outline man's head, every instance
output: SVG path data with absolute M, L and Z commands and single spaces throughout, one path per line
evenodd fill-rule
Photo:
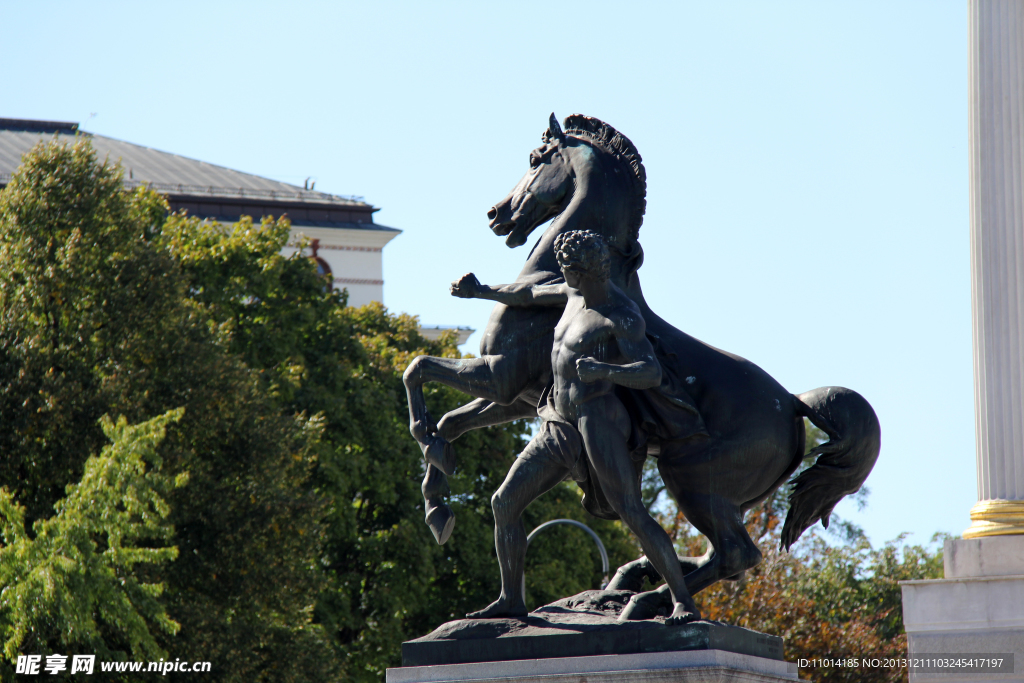
M 589 231 L 583 231 L 575 230 L 558 235 L 555 240 L 555 256 L 562 270 L 582 277 L 587 277 L 601 281 L 606 280 L 610 273 L 610 256 L 608 248 L 604 240 L 599 234 Z

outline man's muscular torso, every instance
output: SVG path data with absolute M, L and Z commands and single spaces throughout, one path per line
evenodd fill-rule
M 613 291 L 607 302 L 587 309 L 584 298 L 577 292 L 569 296 L 564 312 L 555 329 L 551 360 L 554 377 L 552 396 L 555 409 L 566 420 L 575 424 L 581 415 L 581 406 L 596 398 L 610 393 L 616 384 L 606 378 L 584 382 L 579 375 L 576 362 L 583 357 L 592 357 L 598 361 L 617 365 L 630 360 L 623 355 L 617 342 L 619 336 L 643 335 L 643 320 L 635 304 L 620 291 Z

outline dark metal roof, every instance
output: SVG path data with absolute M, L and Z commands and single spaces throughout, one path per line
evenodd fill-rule
M 72 134 L 78 131 L 79 124 L 74 122 L 47 121 L 41 120 L 11 119 L 0 118 L 0 129 L 15 131 L 21 131 L 53 134 L 62 132 Z
M 124 170 L 124 183 L 129 187 L 145 184 L 172 197 L 181 196 L 199 198 L 254 201 L 261 205 L 282 203 L 321 206 L 325 208 L 373 212 L 377 209 L 364 201 L 362 197 L 333 195 L 304 188 L 111 138 L 78 131 L 78 123 L 9 119 L 0 118 L 0 187 L 5 186 L 21 162 L 22 157 L 42 140 L 56 139 L 62 142 L 73 142 L 76 136 L 88 137 L 99 158 L 121 163 Z

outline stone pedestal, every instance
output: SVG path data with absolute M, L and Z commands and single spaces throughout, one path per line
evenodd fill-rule
M 779 683 L 798 680 L 797 665 L 778 660 L 716 650 L 701 650 L 525 660 L 395 668 L 386 671 L 386 683 L 453 683 L 459 681 L 472 681 L 476 683 L 588 683 Z
M 934 681 L 1012 681 L 1024 683 L 1024 535 L 948 540 L 944 548 L 945 580 L 909 581 L 902 584 L 905 627 L 908 635 L 908 648 L 911 656 L 940 655 L 952 658 L 985 653 L 1012 656 L 1014 661 L 1013 673 L 966 673 L 962 670 L 948 673 L 910 673 L 911 683 L 928 683 Z

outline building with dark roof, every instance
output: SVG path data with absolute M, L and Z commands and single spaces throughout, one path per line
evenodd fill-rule
M 299 245 L 304 238 L 311 240 L 312 254 L 322 271 L 331 274 L 335 287 L 348 289 L 350 305 L 359 306 L 374 301 L 383 301 L 382 249 L 402 231 L 373 223 L 373 213 L 379 210 L 359 197 L 334 195 L 277 181 L 103 136 L 80 131 L 78 123 L 0 118 L 0 189 L 6 185 L 26 154 L 41 140 L 74 141 L 76 136 L 88 137 L 99 158 L 119 161 L 124 170 L 124 185 L 129 188 L 146 185 L 166 195 L 172 210 L 187 210 L 190 215 L 223 222 L 235 222 L 244 214 L 258 220 L 264 216 L 287 216 L 292 222 L 291 245 Z M 285 253 L 294 253 L 296 246 L 291 246 Z

